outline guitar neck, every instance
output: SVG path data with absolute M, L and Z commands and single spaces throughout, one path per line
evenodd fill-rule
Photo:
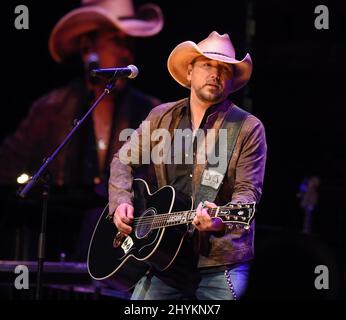
M 239 207 L 236 205 L 230 205 L 230 206 L 210 208 L 208 210 L 209 215 L 213 218 L 219 217 L 225 223 L 242 223 L 247 224 L 249 221 L 249 219 L 244 213 L 245 210 L 251 210 L 250 205 L 243 206 Z M 171 226 L 175 226 L 184 224 L 188 224 L 192 222 L 197 213 L 197 210 L 190 210 L 186 211 L 176 212 L 158 215 L 154 217 L 151 227 L 153 229 L 157 229 Z
M 175 212 L 171 213 L 158 215 L 154 217 L 152 225 L 152 229 L 158 229 L 170 226 L 174 226 L 179 225 L 191 223 L 196 215 L 196 210 L 191 210 L 187 211 Z

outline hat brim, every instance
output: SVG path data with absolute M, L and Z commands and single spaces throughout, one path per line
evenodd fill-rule
M 151 4 L 142 5 L 138 10 L 138 16 L 145 16 L 149 19 L 142 19 L 134 17 L 117 18 L 101 7 L 95 6 L 89 6 L 76 9 L 67 14 L 62 18 L 58 22 L 52 30 L 49 40 L 49 50 L 52 57 L 55 61 L 60 62 L 67 56 L 78 50 L 78 36 L 107 26 L 123 31 L 127 35 L 135 37 L 148 37 L 159 33 L 162 29 L 164 21 L 161 10 L 157 5 Z
M 167 63 L 168 69 L 171 75 L 178 83 L 187 88 L 191 88 L 187 79 L 187 74 L 188 66 L 193 60 L 199 56 L 203 56 L 210 59 L 219 61 L 234 65 L 234 74 L 232 82 L 231 92 L 234 92 L 246 85 L 250 78 L 252 73 L 252 60 L 249 53 L 241 60 L 233 59 L 233 58 L 218 54 L 204 53 L 199 48 L 193 41 L 185 41 L 174 48 L 169 57 Z

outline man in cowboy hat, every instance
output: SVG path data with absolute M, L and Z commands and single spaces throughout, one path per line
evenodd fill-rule
M 16 178 L 24 171 L 33 174 L 40 166 L 43 158 L 49 155 L 61 142 L 71 129 L 74 119 L 80 119 L 105 88 L 105 79 L 94 79 L 89 76 L 90 67 L 108 68 L 113 67 L 124 67 L 134 62 L 132 39 L 139 37 L 150 37 L 159 33 L 163 26 L 163 16 L 160 8 L 153 4 L 147 4 L 135 9 L 131 0 L 81 0 L 81 6 L 68 13 L 57 22 L 49 37 L 49 51 L 53 59 L 59 64 L 77 56 L 83 63 L 84 74 L 81 79 L 74 80 L 64 87 L 53 90 L 34 102 L 28 117 L 24 119 L 15 133 L 6 138 L 0 149 L 0 185 L 12 185 L 16 183 Z M 54 184 L 61 186 L 91 187 L 93 197 L 86 196 L 85 200 L 94 199 L 96 195 L 106 199 L 109 164 L 113 154 L 122 145 L 118 135 L 123 128 L 136 127 L 146 116 L 152 107 L 158 104 L 158 100 L 135 89 L 124 79 L 120 79 L 116 84 L 114 92 L 103 99 L 87 122 L 80 129 L 51 165 L 50 170 Z M 71 237 L 65 236 L 66 242 L 61 247 L 48 248 L 47 253 L 49 258 L 57 258 L 55 250 L 68 252 L 72 244 Z M 86 232 L 80 259 L 86 259 L 86 251 L 90 237 L 90 232 Z M 95 202 L 79 200 L 79 208 L 84 203 L 86 207 L 95 206 Z M 81 223 L 80 215 L 78 225 L 70 228 L 74 238 Z M 94 222 L 88 222 L 88 228 L 94 228 Z M 97 218 L 98 213 L 90 216 Z M 79 216 L 75 214 L 68 219 Z
M 166 162 L 155 163 L 156 176 L 159 187 L 169 184 L 186 194 L 196 199 L 197 213 L 192 222 L 196 229 L 192 237 L 187 235 L 173 263 L 164 272 L 154 268 L 138 282 L 133 292 L 132 299 L 179 299 L 195 297 L 199 299 L 238 299 L 244 294 L 249 271 L 249 263 L 253 257 L 254 225 L 252 220 L 250 230 L 243 228 L 228 229 L 219 219 L 212 219 L 208 213 L 208 209 L 231 202 L 236 203 L 258 202 L 261 196 L 266 157 L 266 143 L 264 127 L 257 118 L 234 105 L 229 98 L 229 94 L 238 90 L 248 82 L 252 71 L 252 61 L 248 53 L 243 60 L 236 60 L 234 48 L 228 35 L 221 35 L 214 30 L 207 38 L 197 44 L 191 41 L 184 42 L 175 47 L 168 59 L 168 71 L 177 82 L 190 90 L 189 98 L 161 105 L 152 110 L 146 120 L 150 122 L 150 132 L 158 128 L 167 130 L 172 134 L 175 129 L 191 129 L 191 133 L 200 128 L 208 136 L 211 129 L 218 131 L 225 124 L 234 148 L 228 152 L 230 157 L 225 168 L 223 179 L 217 188 L 217 194 L 213 193 L 213 186 L 208 178 L 214 171 L 207 169 L 206 164 L 196 162 L 196 152 L 199 147 L 194 147 L 196 139 L 190 138 L 190 147 L 180 151 L 187 156 L 184 163 L 174 163 L 174 156 Z M 141 163 L 127 162 L 125 150 L 129 150 L 136 160 L 139 153 L 145 159 L 157 145 L 158 141 L 151 141 L 149 150 L 142 148 L 143 144 L 135 143 L 141 140 L 143 125 L 137 129 L 136 139 L 130 139 L 113 158 L 109 183 L 109 193 L 110 213 L 114 212 L 113 220 L 119 231 L 128 235 L 132 230 L 131 224 L 134 216 L 131 169 L 137 167 Z M 239 123 L 237 135 L 232 136 L 232 131 L 236 133 L 235 124 Z M 192 154 L 194 163 L 186 161 Z M 172 149 L 176 146 L 173 142 L 169 142 Z M 209 171 L 209 176 L 203 174 Z

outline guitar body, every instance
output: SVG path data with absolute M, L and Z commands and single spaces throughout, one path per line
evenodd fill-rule
M 135 210 L 134 215 L 136 223 L 133 226 L 133 231 L 129 236 L 121 238 L 119 242 L 115 243 L 118 235 L 118 231 L 114 224 L 109 218 L 108 206 L 106 207 L 98 221 L 93 234 L 89 248 L 87 262 L 89 274 L 96 280 L 104 280 L 113 287 L 119 290 L 130 290 L 148 270 L 151 266 L 159 270 L 163 270 L 169 267 L 174 260 L 179 250 L 187 230 L 187 224 L 180 225 L 168 228 L 152 228 L 153 215 L 156 222 L 160 220 L 160 215 L 177 211 L 190 210 L 192 206 L 191 199 L 179 193 L 172 186 L 166 186 L 151 194 L 149 187 L 145 181 L 141 179 L 134 179 L 133 187 L 134 191 L 134 206 Z

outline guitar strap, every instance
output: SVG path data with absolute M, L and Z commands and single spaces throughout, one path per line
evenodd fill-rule
M 218 150 L 218 146 L 224 150 L 224 145 L 219 145 L 220 133 L 218 136 L 214 149 L 214 155 L 219 154 L 219 162 L 215 165 L 211 165 L 208 161 L 203 172 L 199 189 L 196 191 L 194 204 L 195 209 L 201 201 L 207 200 L 210 202 L 214 202 L 222 184 L 225 175 L 227 171 L 228 165 L 233 153 L 236 142 L 243 124 L 249 113 L 233 104 L 229 109 L 220 128 L 221 129 L 227 129 L 227 136 L 226 161 L 220 160 L 221 150 Z

